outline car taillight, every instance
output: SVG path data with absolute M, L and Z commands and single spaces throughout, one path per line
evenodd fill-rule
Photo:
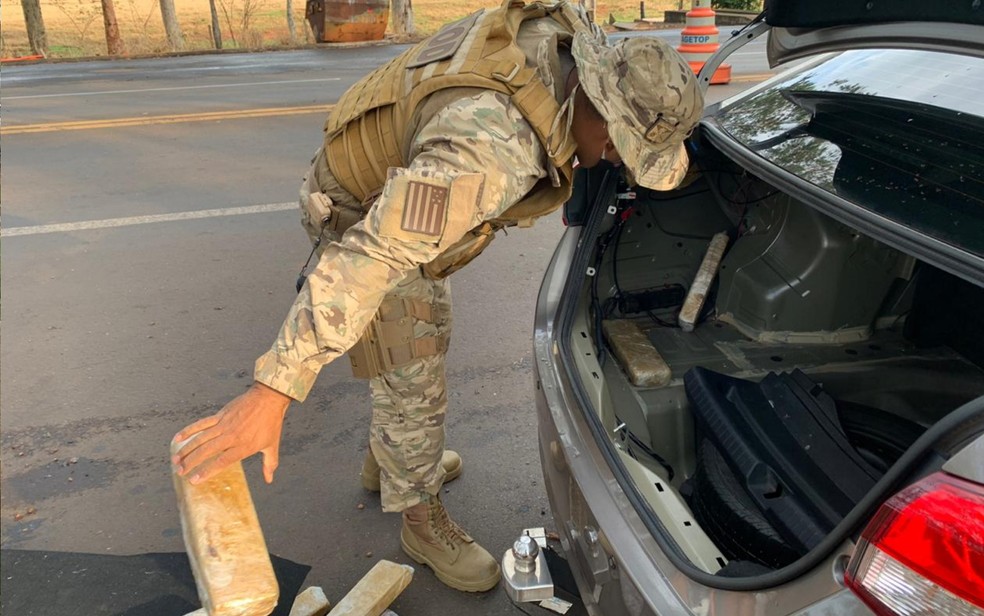
M 884 504 L 865 529 L 848 566 L 845 576 L 847 584 L 868 606 L 881 615 L 945 614 L 959 616 L 981 615 L 984 611 L 984 486 L 943 473 L 936 473 L 901 491 Z

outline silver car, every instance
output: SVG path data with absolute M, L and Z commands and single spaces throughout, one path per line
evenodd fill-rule
M 729 615 L 828 614 L 983 614 L 984 606 L 984 10 L 976 3 L 812 3 L 771 0 L 764 17 L 744 30 L 703 69 L 702 80 L 740 43 L 768 32 L 771 64 L 804 58 L 796 67 L 710 109 L 687 144 L 693 171 L 678 190 L 663 193 L 627 187 L 618 168 L 582 170 L 566 215 L 568 227 L 545 276 L 538 302 L 534 345 L 541 461 L 559 541 L 524 539 L 504 556 L 505 583 L 514 599 L 540 598 L 551 591 L 542 553 L 554 549 L 565 557 L 589 614 Z

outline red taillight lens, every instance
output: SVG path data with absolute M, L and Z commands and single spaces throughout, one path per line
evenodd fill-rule
M 936 473 L 898 493 L 883 505 L 864 531 L 846 572 L 847 585 L 878 614 L 927 614 L 984 615 L 984 486 L 943 473 Z

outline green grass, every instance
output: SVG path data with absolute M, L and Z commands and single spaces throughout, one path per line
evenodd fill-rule
M 86 54 L 83 48 L 77 46 L 61 45 L 49 45 L 49 56 L 62 57 L 82 57 Z

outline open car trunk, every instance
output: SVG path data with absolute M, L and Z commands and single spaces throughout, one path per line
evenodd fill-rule
M 814 550 L 924 431 L 961 405 L 984 393 L 984 289 L 832 218 L 721 155 L 707 137 L 696 134 L 691 145 L 700 151 L 702 171 L 674 192 L 631 191 L 615 179 L 617 170 L 594 170 L 583 179 L 599 191 L 593 220 L 581 238 L 581 251 L 591 252 L 568 332 L 568 364 L 605 429 L 617 459 L 669 539 L 696 569 L 721 577 L 751 577 L 782 569 Z M 727 246 L 701 309 L 692 315 L 693 329 L 680 327 L 680 309 L 715 236 L 725 233 Z

